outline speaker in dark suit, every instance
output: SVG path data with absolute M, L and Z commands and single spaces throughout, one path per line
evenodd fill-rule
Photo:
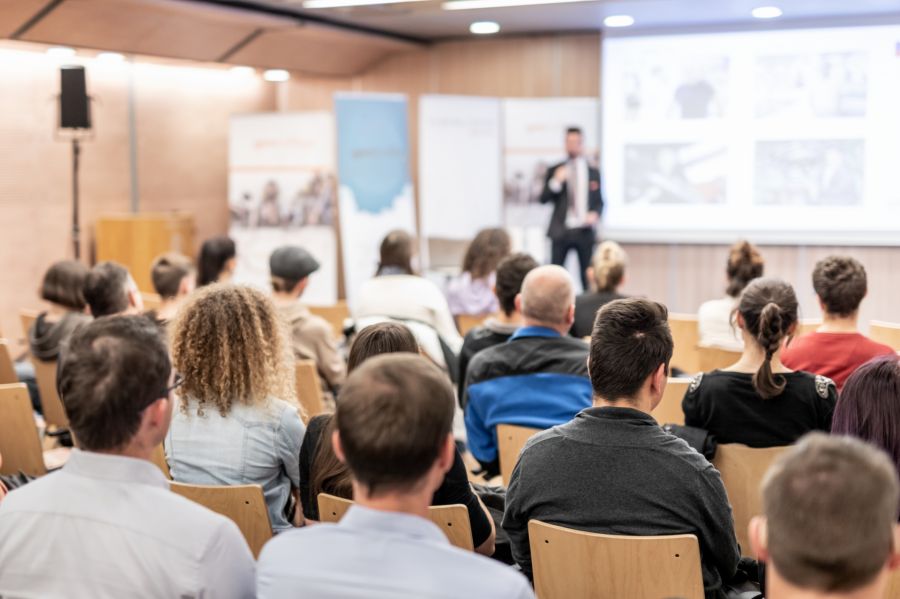
M 554 204 L 548 231 L 552 244 L 551 260 L 553 264 L 563 265 L 569 252 L 574 249 L 578 255 L 582 285 L 588 290 L 586 270 L 590 264 L 593 248 L 596 241 L 596 227 L 599 222 L 603 208 L 599 170 L 589 164 L 583 154 L 583 136 L 580 129 L 573 127 L 566 131 L 566 149 L 569 159 L 549 168 L 540 199 L 541 203 Z

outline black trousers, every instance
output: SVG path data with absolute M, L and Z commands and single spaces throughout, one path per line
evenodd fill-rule
M 590 265 L 595 242 L 595 233 L 592 227 L 581 227 L 583 228 L 567 229 L 561 237 L 552 239 L 551 254 L 551 263 L 563 266 L 570 250 L 574 249 L 577 253 L 579 262 L 581 280 L 584 290 L 588 290 L 589 286 L 586 271 Z

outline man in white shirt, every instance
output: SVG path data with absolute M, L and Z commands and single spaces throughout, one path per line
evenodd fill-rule
M 95 320 L 74 334 L 59 369 L 58 386 L 78 446 L 64 467 L 10 493 L 0 505 L 0 597 L 32 598 L 80 597 L 237 598 L 254 597 L 254 562 L 248 547 L 235 523 L 171 492 L 161 471 L 149 460 L 167 433 L 172 411 L 171 393 L 179 382 L 173 375 L 168 353 L 157 326 L 145 316 L 118 316 Z
M 257 581 L 260 599 L 304 597 L 309 599 L 468 598 L 533 599 L 531 587 L 521 574 L 488 558 L 452 547 L 440 529 L 426 517 L 433 495 L 454 461 L 454 441 L 451 433 L 455 399 L 447 376 L 425 358 L 415 354 L 390 354 L 369 359 L 349 376 L 338 397 L 333 442 L 336 455 L 349 467 L 356 503 L 338 524 L 321 524 L 281 534 L 267 544 L 260 556 Z

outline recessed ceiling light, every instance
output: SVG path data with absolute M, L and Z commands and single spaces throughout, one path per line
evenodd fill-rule
M 761 19 L 771 19 L 780 17 L 783 13 L 781 9 L 775 6 L 762 6 L 753 9 L 751 13 L 754 18 Z
M 75 56 L 76 52 L 73 48 L 69 47 L 58 46 L 54 47 L 48 48 L 46 52 L 48 56 L 55 58 L 69 58 Z
M 493 34 L 499 32 L 500 28 L 498 23 L 491 21 L 479 21 L 471 23 L 469 29 L 472 34 L 484 35 Z
M 634 24 L 635 21 L 633 17 L 629 15 L 612 15 L 606 17 L 603 22 L 604 26 L 612 28 L 623 27 L 628 27 Z
M 123 54 L 115 52 L 102 52 L 97 55 L 96 59 L 103 62 L 114 63 L 122 62 L 126 59 Z
M 463 10 L 495 8 L 556 4 L 595 1 L 593 0 L 447 0 L 441 5 L 444 10 Z
M 275 82 L 282 82 L 287 81 L 291 78 L 289 72 L 283 69 L 271 69 L 264 71 L 263 77 L 266 81 Z
M 242 66 L 233 66 L 228 70 L 233 74 L 241 76 L 247 76 L 255 74 L 255 68 L 248 66 Z
M 303 8 L 312 9 L 334 8 L 392 4 L 411 2 L 423 1 L 425 0 L 305 0 L 302 4 Z

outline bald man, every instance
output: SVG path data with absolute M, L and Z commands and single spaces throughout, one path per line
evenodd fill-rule
M 463 400 L 469 448 L 490 477 L 499 473 L 496 428 L 497 424 L 511 424 L 543 429 L 567 422 L 583 409 L 591 405 L 592 392 L 586 364 L 588 353 L 587 343 L 567 336 L 574 320 L 574 292 L 571 276 L 560 266 L 542 266 L 533 270 L 525 277 L 520 294 L 515 299 L 516 308 L 523 314 L 524 325 L 505 343 L 488 348 L 476 354 L 468 367 Z

